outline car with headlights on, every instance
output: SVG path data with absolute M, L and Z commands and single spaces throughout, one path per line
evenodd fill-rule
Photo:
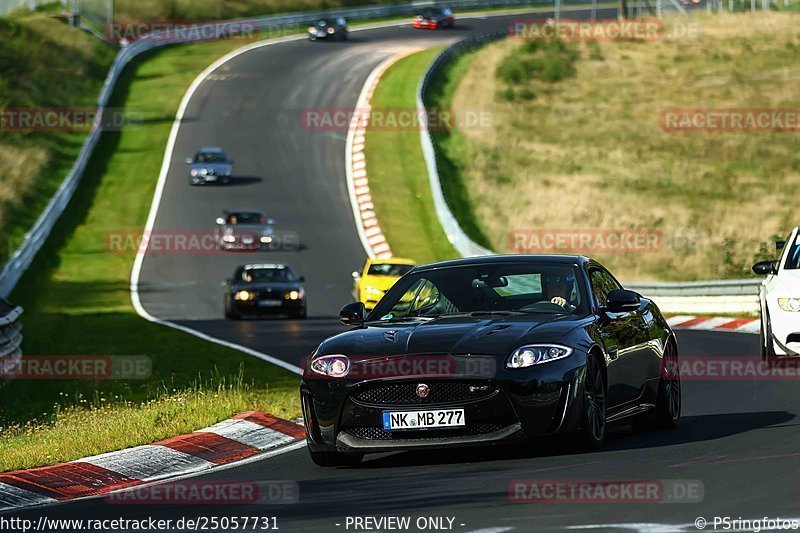
M 412 22 L 412 27 L 417 28 L 430 29 L 453 28 L 455 19 L 452 9 L 445 7 L 426 7 L 413 17 Z
M 187 157 L 185 161 L 190 167 L 189 175 L 191 185 L 202 185 L 208 183 L 220 183 L 225 184 L 229 183 L 232 177 L 233 160 L 229 159 L 225 152 L 221 148 L 215 147 L 205 147 L 199 149 L 193 157 Z
M 393 257 L 391 258 L 368 258 L 361 271 L 354 271 L 352 275 L 354 282 L 354 299 L 363 303 L 368 311 L 372 309 L 394 283 L 413 268 L 415 264 L 414 260 Z
M 779 259 L 758 262 L 752 268 L 756 274 L 767 276 L 759 288 L 761 327 L 760 343 L 762 359 L 768 360 L 777 356 L 800 356 L 800 228 L 794 227 L 786 241 L 778 242 L 777 247 L 780 254 Z
M 346 21 L 344 17 L 336 17 L 334 18 L 324 18 L 319 20 L 313 25 L 308 28 L 308 37 L 310 41 L 323 40 L 331 40 L 344 41 L 348 39 L 349 35 L 349 29 Z
M 275 239 L 274 220 L 266 217 L 262 212 L 251 210 L 239 210 L 235 211 L 225 211 L 222 216 L 216 219 L 217 228 L 216 233 L 217 244 L 220 249 L 226 251 L 256 251 L 268 249 Z
M 584 256 L 514 255 L 470 258 L 416 267 L 395 283 L 369 314 L 362 301 L 345 305 L 339 319 L 353 328 L 323 341 L 304 362 L 300 392 L 309 452 L 315 464 L 325 466 L 355 464 L 367 453 L 489 445 L 516 441 L 534 444 L 544 436 L 569 433 L 582 448 L 596 449 L 603 444 L 610 423 L 630 424 L 640 428 L 676 427 L 681 415 L 681 392 L 676 337 L 654 302 L 626 289 L 599 263 Z
M 248 317 L 283 315 L 295 318 L 305 318 L 307 313 L 307 301 L 303 287 L 304 277 L 296 275 L 289 265 L 282 263 L 271 263 L 267 264 L 249 264 L 238 267 L 233 276 L 225 282 L 226 290 L 224 301 L 225 318 L 236 320 Z

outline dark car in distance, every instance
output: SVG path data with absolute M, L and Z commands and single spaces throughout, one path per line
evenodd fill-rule
M 417 28 L 430 29 L 453 28 L 455 19 L 452 9 L 445 7 L 429 7 L 424 9 L 412 18 L 412 27 Z
M 620 422 L 642 427 L 675 427 L 680 418 L 681 396 L 676 338 L 654 302 L 624 288 L 602 265 L 584 256 L 492 256 L 458 260 L 416 267 L 397 282 L 367 315 L 361 302 L 345 305 L 339 318 L 355 328 L 324 340 L 305 362 L 300 390 L 310 456 L 318 466 L 356 464 L 366 453 L 428 448 L 476 446 L 518 441 L 529 442 L 550 434 L 572 434 L 579 447 L 593 449 L 603 445 L 608 424 Z
M 308 28 L 308 36 L 309 40 L 313 41 L 322 39 L 344 41 L 348 39 L 349 35 L 349 29 L 346 21 L 344 17 L 338 17 L 334 18 L 329 18 L 321 19 Z
M 256 251 L 269 249 L 275 238 L 274 221 L 261 212 L 254 210 L 247 210 L 241 209 L 234 211 L 225 211 L 222 216 L 216 219 L 217 228 L 216 232 L 217 246 L 224 251 Z
M 281 263 L 271 263 L 267 264 L 249 264 L 238 267 L 233 277 L 225 282 L 226 290 L 224 300 L 225 318 L 238 320 L 244 317 L 251 317 L 283 315 L 295 318 L 305 318 L 307 311 L 306 295 L 302 285 L 305 280 L 302 276 L 297 276 L 288 265 Z

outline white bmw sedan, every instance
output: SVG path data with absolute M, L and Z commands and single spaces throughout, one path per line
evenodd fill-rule
M 761 331 L 761 352 L 764 359 L 776 356 L 800 356 L 800 228 L 795 227 L 785 243 L 778 243 L 778 248 L 782 250 L 780 258 L 776 260 L 761 261 L 753 266 L 753 271 L 758 275 L 767 275 L 760 289 Z

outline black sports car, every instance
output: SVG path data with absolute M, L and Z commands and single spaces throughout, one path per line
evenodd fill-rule
M 302 284 L 305 280 L 302 276 L 297 276 L 288 265 L 280 263 L 271 264 L 250 264 L 238 267 L 233 277 L 226 281 L 226 292 L 224 302 L 226 318 L 237 320 L 244 316 L 285 315 L 295 318 L 305 318 L 307 307 L 306 297 Z
M 349 31 L 346 21 L 344 17 L 338 17 L 329 19 L 321 19 L 315 24 L 308 28 L 308 39 L 314 41 L 319 39 L 336 40 L 344 41 L 348 39 Z
M 654 303 L 623 287 L 602 265 L 584 256 L 496 256 L 464 259 L 417 267 L 400 279 L 367 316 L 362 303 L 349 304 L 341 310 L 341 321 L 356 328 L 325 340 L 305 362 L 300 392 L 311 459 L 321 467 L 357 463 L 365 453 L 412 449 L 483 445 L 529 439 L 556 433 L 573 433 L 582 447 L 595 448 L 603 444 L 608 423 L 622 421 L 639 426 L 675 427 L 680 417 L 681 403 L 676 337 Z

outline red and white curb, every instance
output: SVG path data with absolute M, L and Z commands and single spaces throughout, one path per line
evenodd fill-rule
M 745 333 L 760 333 L 760 320 L 757 318 L 740 318 L 679 315 L 670 317 L 666 320 L 673 329 L 683 330 L 687 329 L 694 330 L 700 330 Z
M 0 511 L 15 509 L 99 495 L 151 482 L 200 472 L 267 452 L 274 453 L 305 438 L 305 430 L 301 425 L 260 412 L 245 412 L 207 428 L 188 434 L 170 438 L 150 444 L 49 466 L 0 474 Z
M 415 49 L 392 57 L 382 63 L 371 72 L 359 96 L 348 130 L 346 145 L 346 166 L 347 184 L 358 233 L 365 250 L 370 257 L 385 258 L 392 258 L 392 251 L 378 222 L 369 188 L 366 166 L 365 143 L 366 129 L 369 123 L 371 108 L 370 102 L 382 76 L 390 66 L 410 54 L 419 51 Z

